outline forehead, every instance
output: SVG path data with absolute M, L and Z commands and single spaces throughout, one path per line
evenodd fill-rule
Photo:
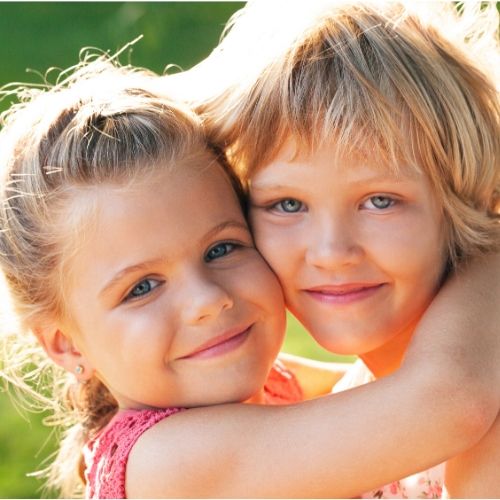
M 90 268 L 98 270 L 97 275 L 103 276 L 120 266 L 124 267 L 143 261 L 162 257 L 175 258 L 185 250 L 203 244 L 205 234 L 214 227 L 230 220 L 246 224 L 236 195 L 227 176 L 218 163 L 198 168 L 180 168 L 166 169 L 157 175 L 135 180 L 126 184 L 103 184 L 79 190 L 72 197 L 71 210 L 78 215 L 67 234 L 73 233 L 73 251 L 68 253 L 68 274 L 73 277 L 72 282 L 78 281 Z
M 281 148 L 277 149 L 270 160 L 256 170 L 250 178 L 250 181 L 261 178 L 264 171 L 268 175 L 274 172 L 278 175 L 290 175 L 292 170 L 316 166 L 320 165 L 330 167 L 332 175 L 340 173 L 345 170 L 369 170 L 378 176 L 395 179 L 408 178 L 416 180 L 422 177 L 423 171 L 415 161 L 409 158 L 391 158 L 391 155 L 376 145 L 366 146 L 357 149 L 333 140 L 314 146 L 307 144 L 290 136 Z
M 209 165 L 198 165 L 191 167 L 175 166 L 148 176 L 135 178 L 125 183 L 96 185 L 82 192 L 78 201 L 85 204 L 90 200 L 95 208 L 95 216 L 92 223 L 97 230 L 108 225 L 126 225 L 144 218 L 151 223 L 161 215 L 162 223 L 177 227 L 179 222 L 189 220 L 191 216 L 196 215 L 196 220 L 207 221 L 214 218 L 237 216 L 240 212 L 237 197 L 227 176 L 220 166 L 215 162 Z M 188 231 L 193 224 L 187 224 L 182 232 Z

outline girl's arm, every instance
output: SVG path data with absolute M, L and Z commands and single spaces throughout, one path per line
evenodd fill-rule
M 477 445 L 447 462 L 446 466 L 445 483 L 448 494 L 452 498 L 500 498 L 500 415 L 490 430 Z
M 500 414 L 498 414 L 493 426 L 477 445 L 449 460 L 446 465 L 445 485 L 449 496 L 453 498 L 500 498 Z M 486 363 L 493 361 L 500 371 L 499 355 L 497 350 L 496 359 L 494 353 L 478 361 L 477 371 L 483 371 L 490 374 L 490 366 Z M 485 290 L 485 293 L 490 294 L 498 306 L 498 299 L 500 295 L 497 287 L 490 290 Z M 481 337 L 477 340 L 484 340 L 480 330 L 482 323 L 478 323 L 477 328 L 472 329 L 470 334 Z M 489 383 L 500 392 L 500 379 L 493 377 Z M 500 323 L 497 319 L 497 324 L 491 323 L 496 334 L 500 339 Z M 478 342 L 480 349 L 485 350 L 489 347 L 487 343 L 482 344 Z M 497 276 L 493 271 L 492 280 Z M 491 320 L 495 321 L 495 316 L 491 315 Z
M 303 391 L 304 399 L 310 399 L 331 393 L 333 387 L 345 374 L 352 365 L 349 363 L 324 362 L 310 359 L 286 353 L 280 353 L 279 360 L 296 376 Z
M 143 434 L 132 450 L 127 467 L 127 494 L 133 497 L 350 497 L 439 463 L 471 447 L 486 433 L 497 415 L 500 403 L 498 394 L 500 337 L 497 333 L 500 316 L 497 297 L 500 290 L 500 256 L 495 256 L 483 261 L 479 261 L 446 284 L 423 318 L 402 367 L 393 374 L 356 389 L 290 406 L 274 407 L 235 404 L 188 410 L 164 420 Z

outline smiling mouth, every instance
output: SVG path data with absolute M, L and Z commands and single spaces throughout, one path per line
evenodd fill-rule
M 236 349 L 245 342 L 249 335 L 253 324 L 247 327 L 232 329 L 229 331 L 212 339 L 198 347 L 196 350 L 187 355 L 180 358 L 181 359 L 203 359 L 212 358 L 232 351 Z
M 319 302 L 330 304 L 348 304 L 359 301 L 372 296 L 378 292 L 381 288 L 385 286 L 385 282 L 378 284 L 352 284 L 333 286 L 321 286 L 303 290 L 311 297 Z

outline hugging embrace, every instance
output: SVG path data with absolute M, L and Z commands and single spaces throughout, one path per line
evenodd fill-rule
M 451 2 L 410 6 L 402 2 L 277 2 L 280 16 L 270 14 L 268 2 L 260 0 L 246 4 L 213 54 L 189 72 L 163 77 L 101 57 L 79 65 L 70 75 L 46 91 L 19 89 L 20 101 L 4 114 L 0 135 L 1 201 L 0 263 L 19 323 L 19 332 L 4 335 L 6 357 L 1 375 L 52 410 L 65 431 L 57 458 L 47 471 L 48 483 L 67 497 L 84 493 L 88 498 L 165 497 L 500 497 L 499 355 L 499 108 L 496 72 L 498 15 L 495 5 L 465 5 L 460 13 Z M 320 345 L 333 352 L 358 355 L 360 360 L 346 370 L 280 355 L 287 307 Z

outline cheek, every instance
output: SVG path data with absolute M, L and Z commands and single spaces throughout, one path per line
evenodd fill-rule
M 245 283 L 245 287 L 243 293 L 247 294 L 251 293 L 254 301 L 258 300 L 260 304 L 266 305 L 266 309 L 279 310 L 283 305 L 283 295 L 282 290 L 276 275 L 261 254 L 256 251 L 254 257 L 245 270 L 245 277 L 239 280 L 238 284 Z
M 276 275 L 283 282 L 288 274 L 293 270 L 294 264 L 298 250 L 298 242 L 301 240 L 290 236 L 290 231 L 287 231 L 282 228 L 271 228 L 264 225 L 260 226 L 256 225 L 254 235 L 255 244 L 260 253 Z
M 402 218 L 389 225 L 383 224 L 372 226 L 367 234 L 370 242 L 369 251 L 381 262 L 386 266 L 388 271 L 393 272 L 398 275 L 412 277 L 418 281 L 426 275 L 441 275 L 444 268 L 445 254 L 445 236 L 440 224 L 431 214 L 421 213 L 417 210 L 408 217 Z
M 394 233 L 392 239 L 387 239 L 384 244 L 379 244 L 378 254 L 387 274 L 394 279 L 396 289 L 418 308 L 429 303 L 438 290 L 445 267 L 445 250 L 444 239 L 438 230 L 431 225 L 424 227 L 418 227 L 410 224 Z
M 100 329 L 100 344 L 108 353 L 115 352 L 121 356 L 123 360 L 134 363 L 142 358 L 146 359 L 166 355 L 170 350 L 175 337 L 174 332 L 174 320 L 165 313 L 166 307 L 162 301 L 157 301 L 143 307 L 140 314 L 133 307 L 126 312 L 117 310 L 115 314 L 111 313 Z
M 247 308 L 255 313 L 259 326 L 263 335 L 258 336 L 258 341 L 255 346 L 254 359 L 259 359 L 265 363 L 273 361 L 281 347 L 284 338 L 286 323 L 285 304 L 282 289 L 276 276 L 256 250 L 255 255 L 247 259 L 245 265 L 231 274 L 232 291 L 233 295 L 239 298 L 239 308 Z

